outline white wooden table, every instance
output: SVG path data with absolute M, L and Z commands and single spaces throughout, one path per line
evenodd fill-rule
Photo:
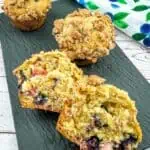
M 0 150 L 18 150 L 17 142 L 16 137 L 13 119 L 11 108 L 10 101 L 7 84 L 6 80 L 6 76 L 4 66 L 2 52 L 1 46 L 0 48 Z M 116 39 L 117 43 L 122 49 L 127 56 L 139 70 L 148 81 L 150 82 L 150 49 L 146 49 L 119 31 L 116 31 L 117 35 L 116 34 Z M 0 5 L 2 4 L 2 0 L 0 0 Z M 1 9 L 0 11 L 1 13 Z

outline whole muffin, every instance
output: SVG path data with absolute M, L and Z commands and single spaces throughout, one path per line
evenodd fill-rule
M 51 8 L 51 0 L 5 0 L 3 8 L 5 13 L 11 20 L 14 26 L 22 30 L 27 31 L 31 31 L 35 30 L 39 28 L 44 24 L 49 8 Z
M 13 72 L 16 76 L 18 80 L 18 92 L 21 105 L 23 108 L 38 109 L 46 110 L 50 111 L 59 112 L 62 110 L 64 103 L 66 100 L 76 98 L 74 97 L 79 96 L 79 94 L 76 89 L 76 82 L 82 78 L 83 74 L 82 70 L 78 68 L 75 64 L 71 63 L 70 59 L 62 52 L 57 51 L 53 51 L 51 52 L 42 52 L 38 54 L 33 55 L 32 57 L 27 60 L 24 61 L 23 64 L 16 68 Z
M 91 86 L 81 87 L 81 92 L 87 96 L 82 100 L 66 101 L 64 108 L 61 113 L 59 119 L 57 123 L 57 130 L 63 135 L 71 141 L 75 143 L 80 146 L 80 150 L 135 150 L 138 146 L 142 139 L 142 132 L 139 124 L 137 120 L 137 110 L 135 106 L 135 102 L 131 99 L 125 91 L 121 90 L 116 87 L 112 85 L 106 84 L 102 84 L 99 86 Z
M 70 57 L 72 61 L 76 61 L 79 65 L 97 62 L 98 58 L 104 57 L 105 56 L 109 54 L 110 50 L 114 48 L 115 46 L 115 30 L 110 18 L 106 15 L 101 14 L 98 12 L 92 12 L 92 14 L 89 10 L 85 9 L 79 9 L 68 15 L 63 19 L 59 19 L 54 22 L 54 26 L 53 33 L 59 45 L 59 48 L 63 51 Z

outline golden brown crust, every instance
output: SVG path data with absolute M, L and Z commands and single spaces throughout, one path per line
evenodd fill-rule
M 99 76 L 95 75 L 89 75 L 88 78 L 88 84 L 91 85 L 97 86 L 103 84 L 106 80 L 103 78 Z
M 53 33 L 59 45 L 59 47 L 62 51 L 66 52 L 69 57 L 70 57 L 72 61 L 76 61 L 79 65 L 83 65 L 97 62 L 98 58 L 108 55 L 110 50 L 115 47 L 115 30 L 110 18 L 97 12 L 92 13 L 86 9 L 79 9 L 78 11 L 74 11 L 74 12 L 68 15 L 63 19 L 59 19 L 54 22 L 54 26 Z
M 42 0 L 37 1 L 33 0 L 26 1 L 28 0 L 5 0 L 3 8 L 5 13 L 11 20 L 12 24 L 18 28 L 19 28 L 24 31 L 31 31 L 35 30 L 39 28 L 44 24 L 49 8 L 51 8 L 51 0 L 47 0 L 41 1 Z
M 37 19 L 39 20 L 27 21 L 21 22 L 16 20 L 12 21 L 12 24 L 16 27 L 22 30 L 23 31 L 33 31 L 38 29 L 41 28 L 45 21 L 45 18 L 47 17 L 43 17 L 41 18 Z
M 67 102 L 66 100 L 64 107 L 62 112 L 61 110 L 61 112 L 58 119 L 57 123 L 56 128 L 63 136 L 72 142 L 78 145 L 80 145 L 81 140 L 80 137 L 76 137 L 76 136 L 70 134 L 66 128 L 63 128 L 63 122 L 66 121 L 67 118 L 64 118 L 70 113 L 68 109 L 70 106 L 71 104 L 72 106 L 72 102 L 73 101 L 69 100 Z

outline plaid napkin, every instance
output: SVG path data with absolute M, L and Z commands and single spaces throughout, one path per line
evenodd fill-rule
M 75 0 L 79 3 L 88 9 L 92 11 L 95 10 L 99 10 L 104 13 L 109 15 L 111 18 L 115 26 L 122 31 L 131 37 L 135 40 L 140 42 L 141 43 L 145 46 L 150 48 L 150 0 Z

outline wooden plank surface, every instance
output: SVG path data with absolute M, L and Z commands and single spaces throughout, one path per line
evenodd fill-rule
M 0 133 L 0 149 L 3 150 L 18 150 L 16 138 L 16 135 L 14 134 L 8 134 L 2 133 L 4 134 Z
M 13 120 L 10 104 L 10 102 L 7 85 L 6 82 L 6 77 L 4 67 L 3 58 L 1 52 L 1 47 L 0 49 L 0 99 L 1 97 L 0 102 L 0 149 L 3 150 L 18 150 L 17 145 Z M 123 34 L 119 31 L 117 31 L 117 36 L 116 41 L 117 39 L 117 44 L 121 47 L 124 52 L 133 63 L 140 71 L 150 83 L 150 50 L 142 47 L 142 46 L 138 44 L 125 35 Z

